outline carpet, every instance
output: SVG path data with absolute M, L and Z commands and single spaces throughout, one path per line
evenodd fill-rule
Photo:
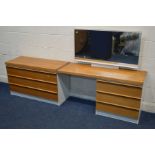
M 8 84 L 4 83 L 0 83 L 0 128 L 3 129 L 155 129 L 155 114 L 146 112 L 142 112 L 139 125 L 114 119 L 101 116 L 95 115 L 95 102 L 87 100 L 77 98 L 73 97 L 69 97 L 62 106 L 58 107 L 58 106 L 46 103 L 28 99 L 10 95 L 9 88 Z

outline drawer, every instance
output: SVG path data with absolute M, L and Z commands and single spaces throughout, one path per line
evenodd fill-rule
M 8 75 L 13 75 L 21 77 L 31 78 L 32 79 L 45 81 L 50 82 L 57 83 L 57 79 L 56 74 L 53 74 L 41 72 L 29 70 L 16 68 L 8 67 L 7 66 L 7 71 Z
M 18 86 L 14 85 L 10 85 L 11 92 L 12 91 L 19 93 L 30 95 L 35 96 L 37 97 L 46 99 L 56 101 L 58 100 L 58 98 L 57 94 L 46 92 L 42 91 L 29 88 Z
M 32 87 L 38 89 L 36 88 L 44 90 L 52 91 L 57 93 L 57 85 L 55 84 L 43 82 L 32 80 L 27 79 L 23 78 L 20 78 L 12 76 L 8 76 L 8 80 L 11 85 L 13 83 L 14 84 L 26 86 Z
M 103 93 L 97 92 L 96 96 L 96 100 L 102 102 L 110 103 L 116 105 L 129 108 L 134 109 L 135 109 L 139 110 L 140 106 L 140 101 L 141 101 L 140 99 L 136 99 L 127 97 L 119 96 L 106 93 Z
M 124 108 L 111 105 L 100 103 L 96 103 L 96 110 L 103 112 L 104 112 L 114 115 L 126 117 L 137 120 L 139 116 L 139 111 L 135 110 L 128 109 Z
M 96 89 L 100 91 L 113 93 L 115 94 L 128 96 L 137 98 L 141 98 L 142 90 L 142 88 L 134 86 L 121 84 L 117 83 L 104 81 L 98 80 L 97 83 L 97 87 Z

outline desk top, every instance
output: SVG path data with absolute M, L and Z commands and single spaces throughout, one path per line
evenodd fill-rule
M 62 73 L 72 75 L 87 77 L 101 79 L 109 81 L 114 81 L 122 83 L 131 84 L 139 86 L 142 86 L 144 82 L 146 74 L 146 72 L 144 71 L 124 70 L 126 69 L 112 69 L 97 67 L 91 67 L 90 65 L 80 64 L 70 63 L 58 70 L 58 73 Z
M 20 68 L 32 69 L 39 70 L 37 71 L 41 70 L 49 72 L 55 72 L 60 68 L 66 64 L 68 63 L 64 61 L 52 60 L 44 59 L 40 58 L 36 58 L 21 56 L 19 57 L 18 57 L 14 59 L 7 62 L 6 63 L 7 66 L 19 67 Z

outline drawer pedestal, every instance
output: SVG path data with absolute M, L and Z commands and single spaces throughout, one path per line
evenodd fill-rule
M 23 96 L 49 102 L 53 103 L 57 103 L 57 105 L 60 105 L 59 101 L 58 92 L 57 71 L 58 69 L 66 64 L 66 62 L 54 60 L 50 60 L 37 58 L 25 57 L 21 56 L 13 60 L 6 62 L 6 67 L 8 76 L 8 80 L 10 88 L 11 93 L 19 96 Z
M 134 122 L 138 122 L 140 113 L 141 100 L 142 88 L 139 86 L 128 84 L 115 82 L 113 81 L 97 80 L 96 89 L 96 108 L 97 114 L 106 115 L 113 115 L 113 117 L 122 117 L 122 120 L 126 119 L 125 118 Z

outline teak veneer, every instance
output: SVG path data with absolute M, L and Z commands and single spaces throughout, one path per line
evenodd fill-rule
M 144 71 L 127 70 L 123 69 L 112 69 L 97 67 L 92 67 L 89 65 L 78 64 L 72 63 L 70 63 L 57 71 L 60 73 L 69 74 L 71 75 L 87 77 L 98 79 L 101 79 L 109 81 L 118 82 L 123 84 L 123 83 L 127 85 L 128 84 L 136 86 L 142 86 L 144 82 L 146 74 L 146 72 Z
M 38 58 L 36 58 L 21 56 L 7 62 L 6 61 L 6 65 L 8 76 L 8 81 L 10 86 L 10 90 L 13 92 L 30 95 L 48 100 L 53 101 L 57 103 L 59 102 L 58 100 L 57 71 L 58 69 L 67 64 L 67 62 L 55 60 L 50 60 Z
M 67 63 L 68 62 L 57 60 L 51 60 L 39 58 L 28 57 L 24 56 L 19 56 L 21 57 L 18 57 L 14 59 L 7 62 L 6 63 L 7 67 L 12 67 L 17 68 L 15 67 L 20 68 L 34 71 L 34 70 L 36 71 L 52 73 L 57 73 L 55 72 Z

